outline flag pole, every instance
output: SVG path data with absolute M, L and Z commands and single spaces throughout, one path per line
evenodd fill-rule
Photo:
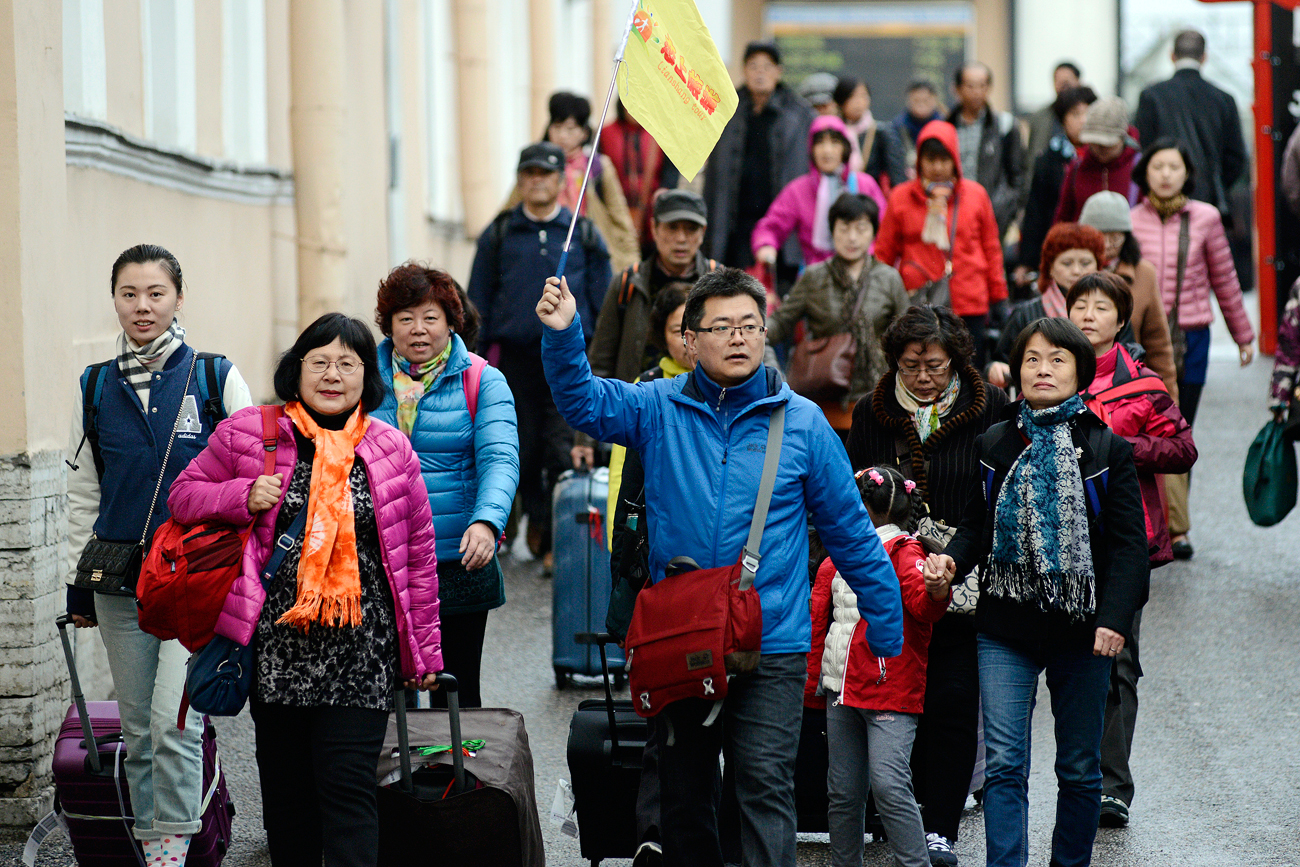
M 570 223 L 555 277 L 563 277 L 576 224 L 589 182 L 593 163 L 601 157 L 598 148 L 599 142 L 616 87 L 618 71 L 624 60 L 626 46 L 640 0 L 632 0 L 614 61 L 614 70 L 598 125 L 595 130 L 591 146 L 591 152 Z M 593 0 L 593 2 L 602 2 L 602 0 Z

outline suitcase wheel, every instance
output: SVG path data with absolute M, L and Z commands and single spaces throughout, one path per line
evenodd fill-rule
M 556 690 L 564 690 L 568 684 L 568 672 L 564 669 L 556 665 L 554 668 Z

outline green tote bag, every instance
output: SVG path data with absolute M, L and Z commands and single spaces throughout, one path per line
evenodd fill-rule
M 1271 526 L 1283 520 L 1297 503 L 1297 461 L 1293 443 L 1286 438 L 1281 422 L 1269 421 L 1260 431 L 1249 448 L 1243 475 L 1243 493 L 1250 518 L 1257 526 Z

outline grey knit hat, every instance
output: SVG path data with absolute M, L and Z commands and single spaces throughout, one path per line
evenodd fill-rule
M 1079 217 L 1078 222 L 1104 232 L 1132 232 L 1132 224 L 1130 207 L 1126 198 L 1118 192 L 1102 191 L 1091 196 L 1086 200 Z

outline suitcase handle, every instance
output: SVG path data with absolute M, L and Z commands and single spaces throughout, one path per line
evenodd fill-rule
M 617 751 L 619 747 L 615 711 L 606 648 L 606 644 L 617 643 L 616 639 L 608 633 L 575 633 L 574 637 L 575 643 L 583 645 L 597 645 L 600 654 L 612 751 Z
M 448 673 L 442 672 L 435 675 L 435 681 L 447 692 L 447 698 L 454 782 L 451 794 L 458 794 L 466 790 L 466 786 L 457 678 Z M 399 760 L 401 771 L 400 785 L 403 791 L 409 794 L 413 792 L 413 773 L 411 767 L 409 733 L 403 684 L 399 681 L 394 697 L 399 748 Z
M 80 684 L 73 651 L 67 633 L 67 627 L 74 622 L 70 614 L 61 614 L 55 622 L 59 632 L 69 672 L 74 703 L 79 715 L 87 750 L 87 759 L 94 774 L 102 774 L 103 770 L 99 755 L 98 742 L 95 738 L 85 699 Z

